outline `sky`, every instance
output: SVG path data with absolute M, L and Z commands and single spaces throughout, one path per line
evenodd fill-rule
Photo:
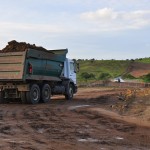
M 150 57 L 150 0 L 4 0 L 0 0 L 0 49 L 4 48 L 10 40 L 15 40 L 19 42 L 26 42 L 31 44 L 35 44 L 38 46 L 42 46 L 47 49 L 61 49 L 68 48 L 68 57 L 76 59 L 124 59 L 134 59 L 139 58 Z

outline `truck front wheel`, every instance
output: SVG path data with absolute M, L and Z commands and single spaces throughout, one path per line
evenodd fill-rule
M 49 85 L 50 84 L 44 84 L 44 86 L 42 88 L 42 102 L 46 103 L 49 102 L 49 101 L 51 97 L 51 89 Z
M 36 84 L 32 84 L 30 88 L 30 91 L 26 92 L 26 94 L 27 102 L 31 104 L 35 104 L 39 103 L 40 99 L 40 89 L 38 85 Z
M 67 93 L 65 95 L 66 100 L 72 100 L 73 98 L 73 94 L 74 94 L 73 90 L 73 86 L 70 84 L 69 84 L 66 91 Z

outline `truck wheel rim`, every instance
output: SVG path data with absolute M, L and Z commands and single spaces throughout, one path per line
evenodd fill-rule
M 73 91 L 71 87 L 70 86 L 69 92 L 71 99 L 73 96 Z
M 33 94 L 33 100 L 36 101 L 38 100 L 38 90 L 36 89 L 34 89 Z
M 44 96 L 47 100 L 49 97 L 49 92 L 51 92 L 47 89 L 46 88 L 44 92 Z

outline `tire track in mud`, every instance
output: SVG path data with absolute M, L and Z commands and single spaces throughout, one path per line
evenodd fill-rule
M 96 108 L 90 107 L 92 108 L 81 108 L 74 110 L 76 113 L 81 114 L 88 118 L 88 119 L 92 121 L 88 121 L 91 122 L 96 122 L 96 124 L 100 126 L 101 129 L 107 130 L 104 135 L 104 137 L 102 141 L 106 144 L 109 140 L 109 144 L 112 145 L 116 144 L 117 145 L 127 145 L 130 147 L 138 147 L 135 149 L 141 149 L 139 148 L 146 150 L 144 149 L 148 150 L 150 147 L 150 126 L 139 126 L 139 124 L 134 123 L 130 121 L 129 122 L 123 118 L 118 118 L 112 115 L 107 114 L 103 113 L 102 114 L 100 110 L 100 113 L 95 111 Z M 107 131 L 114 136 L 116 136 L 111 139 L 108 137 L 107 136 Z M 97 141 L 101 141 L 101 138 L 97 137 L 94 138 L 96 139 L 100 139 Z M 118 144 L 117 140 L 121 140 L 120 141 Z M 103 107 L 98 109 L 102 109 L 103 111 Z M 95 127 L 98 129 L 98 126 Z M 112 114 L 114 113 L 112 112 L 111 112 Z M 107 137 L 106 139 L 104 138 Z M 93 108 L 93 112 L 92 110 Z M 121 136 L 118 136 L 119 135 Z
M 87 118 L 91 120 L 95 120 L 97 123 L 102 125 L 111 129 L 113 129 L 123 132 L 127 132 L 134 131 L 136 129 L 136 125 L 134 124 L 128 123 L 123 120 L 120 119 L 120 120 L 116 118 L 111 115 L 110 116 L 107 114 L 102 114 L 95 111 L 90 111 L 93 109 L 88 108 L 90 109 L 82 109 L 82 108 L 78 110 L 75 110 L 77 113 L 82 114 L 87 117 Z
M 32 119 L 37 118 L 36 121 L 39 117 L 37 115 L 35 116 L 33 112 L 27 107 L 29 106 L 22 106 L 23 108 L 20 107 L 20 105 L 12 105 L 14 106 L 8 105 L 2 105 L 1 109 L 0 110 L 0 133 L 3 145 L 2 143 L 1 150 L 6 144 L 5 149 L 7 146 L 11 149 L 20 149 L 23 145 L 24 149 L 37 149 L 32 145 L 34 145 L 33 142 L 35 140 L 38 142 L 36 143 L 41 143 L 40 140 L 34 138 L 34 134 L 32 129 L 29 124 L 30 120 L 32 121 Z M 33 115 L 26 117 L 26 114 L 28 114 L 28 112 L 32 114 L 33 113 Z M 30 147 L 25 148 L 27 147 L 24 145 L 30 145 Z M 31 136 L 28 135 L 32 134 L 31 135 Z

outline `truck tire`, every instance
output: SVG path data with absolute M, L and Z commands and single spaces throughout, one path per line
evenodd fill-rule
M 72 100 L 73 98 L 73 93 L 74 95 L 73 88 L 73 87 L 70 83 L 67 87 L 66 91 L 67 93 L 65 95 L 66 100 Z
M 51 89 L 49 85 L 50 84 L 44 84 L 44 86 L 42 88 L 42 95 L 41 99 L 42 97 L 42 102 L 46 103 L 50 101 L 51 97 Z
M 30 88 L 30 90 L 31 91 L 27 92 L 26 93 L 27 102 L 31 104 L 35 104 L 39 103 L 40 99 L 40 89 L 38 85 L 36 84 L 32 84 Z

